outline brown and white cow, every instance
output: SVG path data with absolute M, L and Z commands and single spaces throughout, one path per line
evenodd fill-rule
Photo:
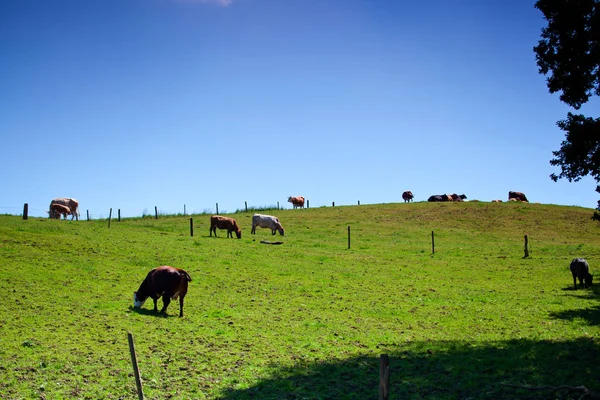
M 304 208 L 305 198 L 301 196 L 297 196 L 297 197 L 290 196 L 287 201 L 291 203 L 292 203 L 294 209 L 298 208 L 296 207 Z
M 504 202 L 502 200 L 496 199 L 494 200 L 490 201 L 492 202 Z
M 255 234 L 257 226 L 263 228 L 268 228 L 272 230 L 272 235 L 275 235 L 278 230 L 281 236 L 285 235 L 284 234 L 284 229 L 281 224 L 278 218 L 273 216 L 260 214 L 254 214 L 252 218 L 252 225 L 251 234 Z
M 508 199 L 509 201 L 513 201 L 528 202 L 528 200 L 525 195 L 524 193 L 519 192 L 509 191 L 508 195 Z M 511 199 L 516 199 L 514 200 Z
M 71 221 L 74 218 L 78 220 L 79 218 L 79 213 L 78 211 L 79 205 L 77 200 L 72 198 L 56 198 L 51 201 L 50 207 L 54 204 L 59 204 L 68 207 L 70 210 L 70 215 L 72 215 Z M 50 216 L 52 219 L 52 210 L 50 210 Z
M 571 261 L 570 265 L 570 269 L 572 274 L 574 285 L 574 289 L 577 289 L 576 281 L 579 280 L 580 286 L 582 288 L 592 286 L 593 276 L 589 272 L 589 264 L 585 259 L 577 258 Z
M 60 219 L 61 214 L 66 221 L 67 217 L 67 216 L 71 214 L 71 211 L 69 207 L 59 204 L 51 204 L 50 207 L 50 218 L 53 219 Z
M 404 202 L 408 202 L 412 201 L 414 197 L 411 191 L 404 191 L 402 195 Z
M 238 239 L 241 239 L 242 233 L 235 219 L 227 217 L 217 215 L 213 215 L 210 219 L 210 234 L 211 238 L 214 231 L 215 237 L 218 237 L 216 232 L 217 228 L 227 230 L 227 237 L 233 238 L 233 232 L 235 232 Z
M 163 305 L 161 312 L 166 314 L 166 311 L 171 299 L 175 300 L 179 296 L 180 312 L 179 316 L 183 318 L 184 297 L 186 296 L 188 288 L 188 282 L 192 280 L 189 274 L 182 269 L 169 266 L 161 266 L 151 270 L 133 296 L 134 302 L 134 308 L 141 308 L 148 297 L 152 298 L 154 303 L 154 311 L 157 312 L 157 301 L 162 295 Z
M 451 199 L 452 199 L 451 201 L 459 202 L 463 202 L 466 198 L 467 200 L 467 196 L 463 194 L 459 195 L 455 194 L 450 195 Z

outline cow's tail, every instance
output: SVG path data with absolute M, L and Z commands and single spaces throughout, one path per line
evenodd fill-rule
M 180 272 L 184 275 L 187 281 L 192 281 L 191 277 L 190 276 L 186 271 L 182 270 Z

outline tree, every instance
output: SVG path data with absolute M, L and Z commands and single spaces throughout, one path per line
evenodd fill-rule
M 561 92 L 560 100 L 577 110 L 593 96 L 600 96 L 600 0 L 538 0 L 534 6 L 543 13 L 548 23 L 547 27 L 542 29 L 541 39 L 534 49 L 540 74 L 547 76 L 547 83 L 550 93 Z M 579 180 L 590 174 L 597 182 L 596 191 L 600 193 L 600 118 L 593 118 L 568 112 L 567 119 L 556 122 L 558 126 L 566 135 L 559 151 L 553 151 L 554 158 L 550 161 L 551 165 L 561 167 L 560 175 L 551 174 L 550 178 L 555 181 L 564 177 L 570 182 Z M 600 221 L 600 200 L 593 218 Z

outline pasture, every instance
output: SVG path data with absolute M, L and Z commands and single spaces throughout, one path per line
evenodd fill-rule
M 133 218 L 107 224 L 107 220 L 71 221 L 0 216 L 0 292 L 4 294 L 0 315 L 0 399 L 137 399 L 126 332 L 133 333 L 146 399 L 375 399 L 378 395 L 380 353 L 391 356 L 390 399 L 550 399 L 548 392 L 533 392 L 501 384 L 582 385 L 600 392 L 600 301 L 600 225 L 591 220 L 592 209 L 525 203 L 431 203 L 423 202 L 273 211 L 286 230 L 283 238 L 263 228 L 250 235 L 251 213 L 232 213 L 243 231 L 242 239 L 226 239 L 226 231 L 218 230 L 219 238 L 209 237 L 209 215 L 194 215 L 194 237 L 190 236 L 189 217 Z M 178 318 L 179 303 L 172 300 L 167 317 L 153 314 L 151 299 L 139 310 L 132 310 L 132 295 L 151 268 L 166 264 L 185 269 L 192 277 L 185 303 L 185 318 Z M 598 282 L 591 289 L 574 290 L 568 262 L 575 257 L 587 258 Z M 524 235 L 529 236 L 529 258 L 523 258 Z M 261 244 L 259 240 L 282 240 L 279 246 Z M 431 231 L 435 231 L 435 255 L 431 251 Z M 348 250 L 347 226 L 351 227 L 351 246 Z

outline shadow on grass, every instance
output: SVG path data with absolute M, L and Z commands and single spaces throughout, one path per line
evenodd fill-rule
M 600 356 L 600 343 L 598 339 L 582 338 L 563 342 L 520 340 L 489 343 L 485 345 L 473 345 L 467 342 L 428 342 L 410 343 L 387 352 L 390 358 L 390 399 L 553 399 L 549 391 L 534 391 L 502 385 L 502 383 L 537 386 L 584 385 L 594 392 L 599 390 L 600 365 L 597 361 Z M 379 354 L 371 357 L 364 356 L 332 362 L 314 363 L 298 363 L 292 368 L 279 368 L 274 364 L 272 376 L 249 388 L 228 390 L 220 396 L 220 400 L 247 399 L 374 399 L 378 398 L 379 372 Z
M 141 315 L 147 315 L 151 316 L 165 318 L 170 317 L 172 316 L 164 313 L 160 313 L 160 311 L 155 311 L 152 309 L 140 308 L 136 308 L 130 305 L 129 310 L 131 311 Z

